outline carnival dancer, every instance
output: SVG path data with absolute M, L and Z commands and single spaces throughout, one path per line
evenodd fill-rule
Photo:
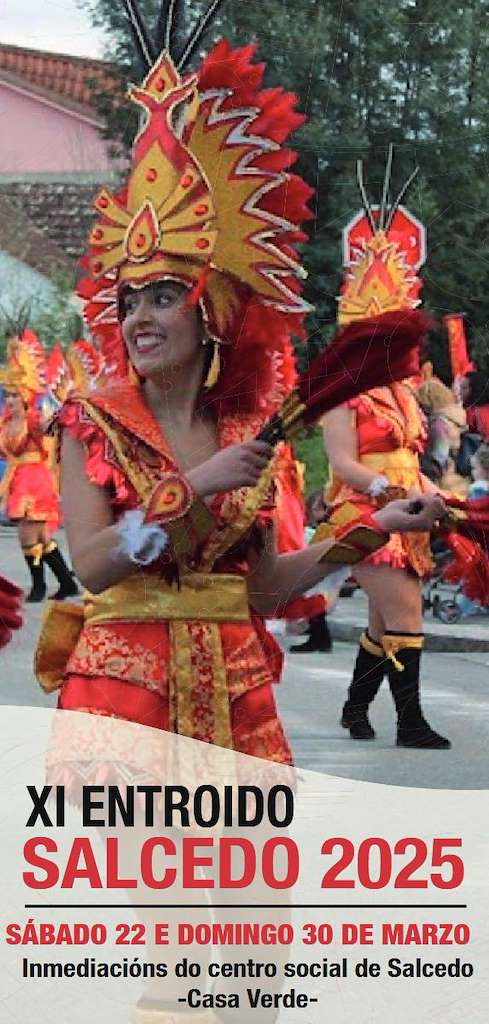
M 448 748 L 451 743 L 431 728 L 424 717 L 420 701 L 420 668 L 423 638 L 421 581 L 432 569 L 428 534 L 392 534 L 389 543 L 354 570 L 354 576 L 368 596 L 368 629 L 363 633 L 341 722 L 354 739 L 371 740 L 375 735 L 367 711 L 387 673 L 397 713 L 397 746 L 420 748 Z M 393 494 L 433 493 L 437 488 L 420 472 L 419 457 L 426 439 L 426 425 L 409 380 L 373 389 L 329 413 L 325 419 L 324 438 L 334 476 L 329 497 L 334 509 L 330 523 L 341 523 L 346 508 L 353 506 L 360 512 L 374 509 Z M 416 274 L 425 257 L 425 229 L 400 203 L 413 176 L 409 179 L 395 203 L 389 207 L 387 201 L 393 149 L 389 153 L 381 206 L 370 206 L 364 186 L 361 161 L 358 165 L 358 180 L 364 208 L 344 230 L 345 277 L 339 301 L 339 322 L 344 324 L 369 317 L 374 338 L 376 318 L 388 311 L 399 311 L 400 317 L 408 317 L 419 302 L 420 281 Z
M 46 390 L 46 358 L 44 350 L 36 334 L 26 327 L 19 337 L 14 337 L 9 341 L 7 366 L 0 372 L 0 382 L 4 387 L 5 411 L 0 422 L 0 448 L 7 460 L 6 471 L 0 486 L 0 497 L 10 519 L 17 523 L 19 541 L 33 582 L 26 602 L 41 602 L 46 596 L 44 566 L 48 565 L 59 582 L 59 588 L 54 597 L 61 600 L 77 594 L 78 588 L 52 535 L 59 523 L 59 496 L 53 454 L 53 441 L 44 434 L 44 419 L 40 401 Z
M 253 46 L 233 51 L 224 40 L 216 46 L 195 74 L 183 76 L 167 52 L 158 58 L 132 97 L 145 113 L 127 186 L 117 197 L 104 188 L 94 202 L 99 216 L 91 232 L 90 275 L 82 289 L 88 300 L 86 315 L 93 331 L 104 337 L 109 360 L 125 368 L 122 380 L 85 398 L 68 400 L 61 413 L 63 506 L 70 549 L 77 575 L 91 593 L 83 607 L 72 604 L 73 620 L 60 614 L 47 620 L 38 653 L 38 674 L 48 689 L 62 683 L 58 706 L 129 719 L 288 764 L 292 756 L 276 708 L 271 686 L 280 676 L 282 654 L 264 627 L 262 615 L 314 584 L 330 570 L 322 561 L 333 541 L 279 557 L 275 553 L 269 492 L 274 473 L 273 450 L 267 442 L 253 439 L 272 412 L 268 397 L 274 392 L 274 353 L 281 353 L 292 330 L 299 331 L 306 307 L 299 289 L 300 268 L 294 248 L 311 190 L 297 177 L 286 172 L 295 155 L 279 145 L 303 119 L 294 110 L 295 98 L 279 89 L 261 91 L 263 67 L 253 62 Z M 441 512 L 437 498 L 411 519 L 407 501 L 346 527 L 339 546 L 340 557 L 357 560 L 386 539 L 385 529 L 425 525 Z M 66 639 L 66 664 L 60 664 L 63 635 Z

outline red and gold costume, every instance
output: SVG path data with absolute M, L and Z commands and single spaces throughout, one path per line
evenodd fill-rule
M 115 521 L 128 510 L 144 507 L 148 521 L 158 521 L 170 533 L 171 549 L 148 569 L 76 607 L 59 609 L 59 623 L 48 619 L 38 650 L 38 673 L 47 689 L 62 683 L 59 706 L 125 718 L 287 763 L 292 757 L 276 712 L 271 685 L 280 678 L 282 653 L 249 606 L 245 576 L 250 542 L 260 543 L 259 527 L 271 517 L 269 493 L 274 470 L 272 463 L 256 487 L 218 496 L 209 511 L 191 492 L 146 404 L 126 358 L 117 317 L 120 289 L 170 277 L 186 284 L 190 303 L 199 303 L 214 352 L 203 398 L 214 402 L 220 446 L 254 438 L 281 400 L 280 379 L 290 355 L 290 331 L 298 333 L 307 307 L 300 295 L 301 268 L 295 250 L 311 189 L 288 170 L 296 155 L 281 144 L 304 118 L 294 111 L 295 97 L 279 89 L 261 90 L 264 67 L 253 62 L 253 46 L 235 51 L 221 41 L 195 74 L 181 75 L 167 52 L 163 54 L 131 96 L 145 112 L 145 122 L 135 142 L 133 167 L 127 187 L 116 197 L 104 189 L 94 203 L 99 216 L 90 236 L 89 276 L 81 285 L 91 330 L 101 338 L 108 362 L 118 370 L 121 381 L 82 400 L 68 400 L 58 422 L 84 445 L 87 476 L 108 493 Z M 177 130 L 173 122 L 175 105 L 186 113 Z M 59 653 L 63 631 L 67 652 Z
M 339 300 L 338 321 L 343 325 L 358 321 L 371 322 L 374 338 L 376 319 L 386 313 L 397 311 L 406 316 L 418 306 L 421 281 L 416 275 L 425 258 L 426 244 L 424 227 L 402 206 L 395 204 L 388 215 L 384 207 L 369 206 L 363 193 L 367 206 L 350 221 L 344 232 L 345 276 Z M 391 487 L 402 492 L 425 490 L 418 460 L 427 440 L 426 420 L 415 397 L 414 382 L 406 381 L 373 389 L 345 403 L 352 411 L 358 446 L 358 461 L 377 475 L 385 477 Z M 427 534 L 392 534 L 389 543 L 370 558 L 374 564 L 389 564 L 396 568 L 410 568 L 420 576 L 429 574 L 432 564 Z M 360 512 L 377 507 L 376 499 L 334 477 L 329 497 L 334 509 L 329 522 L 333 528 L 344 523 L 344 507 L 353 505 Z
M 355 426 L 358 442 L 358 461 L 376 473 L 385 476 L 392 487 L 401 489 L 407 493 L 411 490 L 421 491 L 425 489 L 419 465 L 419 455 L 423 450 L 427 435 L 425 421 L 412 387 L 407 382 L 371 390 L 348 403 L 355 416 Z M 428 575 L 432 567 L 428 535 L 417 533 L 394 534 L 386 546 L 374 553 L 369 560 L 372 564 L 388 564 L 395 568 L 411 568 L 420 576 Z M 333 525 L 337 522 L 341 523 L 341 510 L 346 502 L 353 503 L 359 513 L 376 508 L 376 501 L 367 494 L 356 490 L 340 480 L 333 478 L 329 498 L 333 506 L 333 512 L 330 521 Z
M 165 560 L 86 603 L 84 627 L 68 660 L 59 706 L 120 717 L 233 747 L 253 755 L 289 762 L 290 754 L 275 708 L 271 687 L 280 675 L 283 654 L 265 629 L 261 618 L 249 610 L 244 574 L 247 570 L 246 546 L 238 543 L 257 523 L 266 522 L 271 513 L 266 503 L 269 482 L 264 480 L 257 493 L 244 489 L 215 499 L 208 533 L 190 567 L 180 573 L 179 584 L 172 579 L 171 568 Z M 61 415 L 61 425 L 84 444 L 88 479 L 110 491 L 115 521 L 126 511 L 140 506 L 140 497 L 118 463 L 119 445 L 132 447 L 133 471 L 157 480 L 178 470 L 138 387 L 122 383 L 93 396 L 89 405 L 69 401 Z M 219 441 L 222 446 L 253 437 L 260 422 L 255 415 L 224 416 L 219 424 Z M 109 435 L 90 418 L 93 410 L 111 418 Z
M 24 519 L 47 523 L 50 530 L 54 530 L 59 522 L 59 500 L 55 467 L 53 457 L 53 443 L 43 433 L 43 416 L 36 404 L 46 389 L 46 361 L 44 351 L 35 333 L 26 328 L 20 338 L 13 338 L 9 344 L 7 367 L 0 373 L 0 381 L 5 389 L 21 396 L 24 408 L 23 413 L 13 416 L 9 410 L 5 410 L 0 423 L 0 450 L 7 460 L 7 467 L 0 486 L 0 498 L 9 517 L 14 520 Z

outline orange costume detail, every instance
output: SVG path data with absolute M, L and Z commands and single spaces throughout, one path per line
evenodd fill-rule
M 282 653 L 265 628 L 262 619 L 248 608 L 244 578 L 248 569 L 246 551 L 257 523 L 266 523 L 272 512 L 267 502 L 268 484 L 255 516 L 247 516 L 250 488 L 215 497 L 212 507 L 213 527 L 185 566 L 179 566 L 180 584 L 164 582 L 176 575 L 165 554 L 148 570 L 125 581 L 122 587 L 145 588 L 147 606 L 155 580 L 160 591 L 168 591 L 168 618 L 146 616 L 137 622 L 121 601 L 114 615 L 93 625 L 87 613 L 76 643 L 67 661 L 59 701 L 59 707 L 115 716 L 159 728 L 175 731 L 209 742 L 220 742 L 252 755 L 289 763 L 292 758 L 277 713 L 271 685 L 281 677 Z M 91 396 L 90 407 L 110 420 L 113 436 L 131 444 L 134 458 L 143 470 L 157 478 L 175 468 L 171 453 L 137 386 L 121 383 Z M 70 400 L 60 414 L 60 424 L 85 445 L 87 478 L 109 493 L 116 522 L 125 511 L 142 506 L 137 493 L 121 468 L 109 438 L 91 418 L 88 406 Z M 255 414 L 223 417 L 218 426 L 221 447 L 253 437 L 260 423 Z M 220 611 L 213 622 L 212 609 L 217 608 L 220 583 L 227 587 L 242 584 L 245 595 L 244 614 L 238 610 L 234 621 L 223 621 Z M 189 588 L 203 582 L 205 588 L 194 619 L 183 619 Z M 230 736 L 223 738 L 222 714 L 229 714 Z M 183 658 L 187 672 L 176 679 Z M 107 591 L 92 600 L 96 606 L 107 595 Z
M 424 416 L 408 383 L 399 383 L 369 391 L 347 404 L 355 413 L 359 462 L 388 478 L 390 485 L 402 488 L 406 491 L 413 489 L 423 491 L 424 487 L 419 465 L 419 454 L 423 449 L 426 433 Z M 411 567 L 420 577 L 429 574 L 432 567 L 428 535 L 417 533 L 394 533 L 387 544 L 367 560 L 374 564 L 389 564 L 396 568 Z M 334 506 L 330 524 L 341 523 L 341 508 L 345 502 L 353 502 L 360 513 L 374 509 L 377 503 L 365 493 L 358 491 L 334 477 L 329 498 Z
M 304 530 L 305 522 L 303 465 L 295 459 L 292 447 L 285 444 L 280 446 L 277 459 L 278 464 L 275 479 L 276 495 L 275 500 L 277 516 L 277 549 L 280 553 L 301 550 L 305 547 Z M 326 612 L 326 600 L 323 594 L 306 594 L 292 599 L 285 605 L 277 609 L 276 615 L 292 621 L 305 618 L 307 619 Z

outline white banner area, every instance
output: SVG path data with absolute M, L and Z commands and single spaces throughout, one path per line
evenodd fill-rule
M 2 707 L 1 765 L 2 903 L 0 1021 L 4 1024 L 110 1024 L 256 1022 L 388 1024 L 486 1022 L 489 1002 L 488 792 L 419 790 L 364 783 L 292 769 L 139 726 L 90 715 L 31 708 Z

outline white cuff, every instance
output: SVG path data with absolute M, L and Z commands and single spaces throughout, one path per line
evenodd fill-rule
M 374 498 L 384 493 L 389 486 L 389 481 L 387 477 L 382 474 L 374 476 L 367 489 L 367 493 Z
M 116 549 L 116 554 L 123 554 L 136 564 L 146 566 L 156 561 L 168 544 L 169 536 L 165 530 L 156 524 L 144 524 L 144 509 L 128 510 L 117 523 L 117 529 L 120 541 Z

